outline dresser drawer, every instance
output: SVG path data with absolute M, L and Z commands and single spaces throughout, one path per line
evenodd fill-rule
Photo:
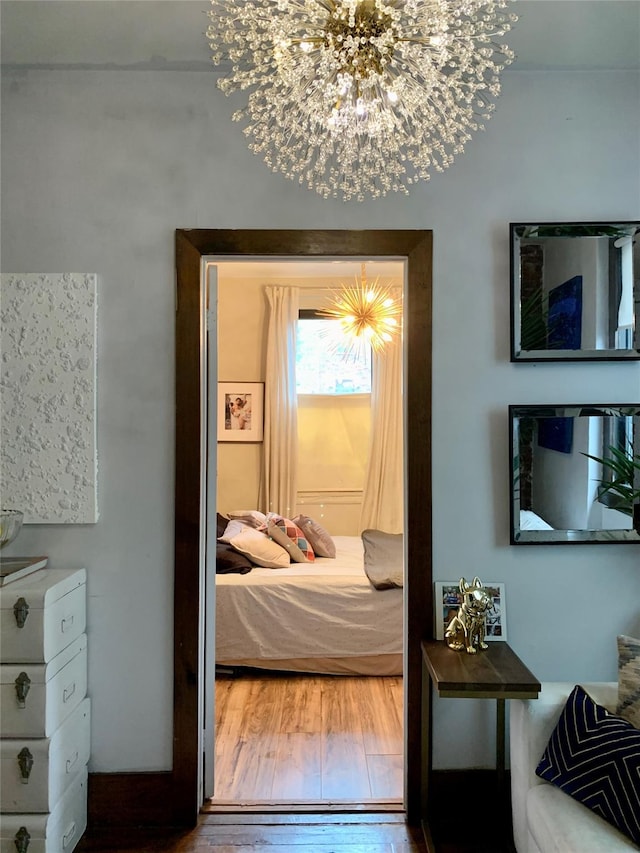
M 70 853 L 76 846 L 86 828 L 87 820 L 87 768 L 85 767 L 58 802 L 53 811 L 47 814 L 3 814 L 0 829 L 0 853 Z
M 0 588 L 0 658 L 1 662 L 22 663 L 48 662 L 86 630 L 86 569 L 68 570 L 43 569 Z
M 86 697 L 50 738 L 26 739 L 5 739 L 0 742 L 0 772 L 1 812 L 50 812 L 78 774 L 83 770 L 90 757 L 90 700 Z
M 87 689 L 87 636 L 83 634 L 46 664 L 0 664 L 0 705 L 2 712 L 0 719 L 0 736 L 18 738 L 26 737 L 33 738 L 50 737 L 67 717 L 85 697 Z

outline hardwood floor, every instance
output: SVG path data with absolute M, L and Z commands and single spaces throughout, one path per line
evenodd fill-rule
M 402 679 L 246 674 L 216 679 L 216 797 L 203 810 L 197 827 L 190 831 L 148 827 L 90 827 L 76 849 L 78 853 L 311 853 L 428 853 L 420 827 L 406 825 L 402 802 L 403 753 L 402 720 Z M 473 794 L 476 811 L 466 816 L 468 799 L 441 779 L 434 793 L 436 797 L 433 831 L 436 853 L 515 853 L 511 839 L 510 813 L 487 780 Z M 474 814 L 483 815 L 481 834 Z
M 186 832 L 146 829 L 94 830 L 87 833 L 76 849 L 77 853 L 194 853 L 272 853 L 383 853 L 427 853 L 420 829 L 407 826 L 402 815 L 372 815 L 368 814 L 312 815 L 237 814 L 233 815 L 204 815 L 196 829 Z
M 403 695 L 402 678 L 253 674 L 216 678 L 216 727 L 215 794 L 211 805 L 262 803 L 282 804 L 383 803 L 401 805 L 403 794 Z

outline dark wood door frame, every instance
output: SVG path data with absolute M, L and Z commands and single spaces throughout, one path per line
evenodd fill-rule
M 176 425 L 175 526 L 173 768 L 171 775 L 171 807 L 173 824 L 194 825 L 199 811 L 198 790 L 198 662 L 199 649 L 198 614 L 201 606 L 199 578 L 200 500 L 203 463 L 201 456 L 201 346 L 202 264 L 204 256 L 315 257 L 398 257 L 407 259 L 407 284 L 404 331 L 406 383 L 406 461 L 405 528 L 407 532 L 406 621 L 406 686 L 405 779 L 407 820 L 420 823 L 422 775 L 421 685 L 421 640 L 432 638 L 431 437 L 432 233 L 419 230 L 241 230 L 181 229 L 176 231 Z

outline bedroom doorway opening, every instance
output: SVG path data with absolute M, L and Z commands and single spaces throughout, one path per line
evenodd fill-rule
M 263 418 L 262 380 L 276 380 L 265 368 L 269 318 L 268 289 L 285 288 L 295 292 L 296 334 L 289 337 L 290 354 L 283 372 L 295 372 L 296 439 L 285 453 L 297 457 L 295 506 L 283 506 L 277 496 L 270 504 L 279 517 L 310 520 L 328 541 L 316 541 L 312 527 L 308 544 L 320 550 L 312 563 L 293 562 L 283 570 L 261 567 L 260 554 L 254 555 L 254 567 L 238 566 L 238 555 L 221 544 L 216 577 L 215 784 L 210 806 L 315 809 L 337 806 L 401 811 L 404 801 L 403 590 L 374 590 L 362 568 L 362 528 L 382 529 L 401 551 L 403 491 L 402 338 L 378 355 L 335 354 L 336 340 L 324 339 L 326 325 L 338 322 L 318 319 L 336 293 L 362 279 L 388 291 L 402 304 L 407 266 L 403 259 L 321 258 L 206 258 L 210 306 L 216 305 L 217 392 L 236 403 L 248 433 L 256 432 L 255 417 Z M 233 534 L 240 519 L 252 527 L 264 507 L 259 499 L 265 459 L 274 442 L 242 441 L 235 412 L 219 411 L 210 422 L 209 470 L 216 483 L 217 518 L 228 520 Z M 378 490 L 381 480 L 387 484 L 384 495 L 364 498 L 366 483 Z M 372 372 L 384 372 L 374 385 L 375 405 L 372 401 Z M 333 558 L 326 557 L 326 542 L 338 550 Z M 315 337 L 304 336 L 311 317 Z M 283 453 L 279 441 L 272 452 Z M 368 458 L 377 452 L 384 461 Z
M 405 508 L 404 546 L 406 551 L 404 642 L 404 805 L 409 823 L 420 822 L 424 755 L 421 718 L 422 684 L 420 640 L 431 636 L 432 589 L 431 578 L 431 231 L 326 231 L 222 230 L 196 229 L 176 231 L 177 306 L 176 311 L 176 441 L 174 638 L 174 749 L 171 779 L 174 815 L 181 821 L 194 820 L 203 803 L 203 721 L 207 716 L 203 707 L 206 635 L 203 627 L 206 563 L 202 549 L 207 523 L 207 486 L 203 473 L 207 450 L 205 433 L 207 400 L 202 397 L 203 379 L 207 368 L 203 329 L 203 307 L 207 298 L 203 272 L 204 259 L 209 256 L 276 258 L 288 257 L 399 258 L 405 261 L 407 273 L 404 350 L 405 388 L 404 410 L 412 412 L 405 432 Z

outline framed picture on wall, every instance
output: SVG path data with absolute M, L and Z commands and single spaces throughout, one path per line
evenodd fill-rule
M 435 617 L 436 639 L 443 640 L 446 627 L 453 616 L 457 615 L 458 609 L 462 603 L 459 581 L 439 581 L 434 583 L 435 589 Z M 507 640 L 506 617 L 505 584 L 501 583 L 483 583 L 483 587 L 490 593 L 493 599 L 493 606 L 487 614 L 485 639 L 488 641 Z
M 264 383 L 258 382 L 218 382 L 218 391 L 217 438 L 219 442 L 263 442 L 264 404 Z

